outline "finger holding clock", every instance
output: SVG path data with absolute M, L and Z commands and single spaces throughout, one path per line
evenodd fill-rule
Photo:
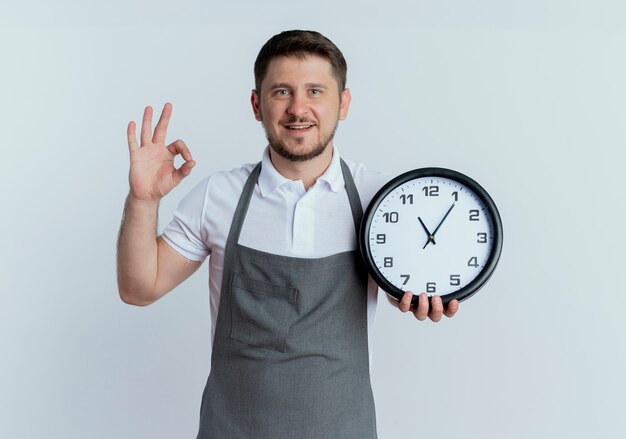
M 447 305 L 443 313 L 446 317 L 451 318 L 455 315 L 459 308 L 459 301 L 455 299 L 455 300 L 450 301 Z
M 414 317 L 421 321 L 423 321 L 428 317 L 430 305 L 429 304 L 428 295 L 425 293 L 421 293 L 418 298 L 418 305 L 413 311 Z
M 428 315 L 431 321 L 435 322 L 439 322 L 443 316 L 444 310 L 443 304 L 441 298 L 437 295 L 431 296 L 430 304 L 431 306 Z
M 411 307 L 411 303 L 413 295 L 413 293 L 409 291 L 405 292 L 402 298 L 398 303 L 398 308 L 399 308 L 401 312 L 405 313 L 409 311 Z

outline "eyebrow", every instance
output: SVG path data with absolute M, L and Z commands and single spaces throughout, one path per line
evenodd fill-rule
M 328 89 L 328 87 L 322 84 L 318 83 L 308 83 L 304 85 L 308 88 L 313 88 Z
M 268 88 L 272 90 L 280 88 L 293 88 L 291 84 L 285 83 L 274 83 Z M 328 89 L 328 87 L 322 84 L 318 83 L 306 83 L 305 86 L 307 88 L 318 88 L 326 90 Z

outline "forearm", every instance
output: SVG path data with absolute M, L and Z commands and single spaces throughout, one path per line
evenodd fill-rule
M 118 287 L 121 299 L 127 303 L 137 305 L 146 305 L 155 301 L 159 296 L 156 287 L 158 268 L 157 224 L 158 208 L 158 201 L 135 200 L 130 194 L 126 199 L 124 213 L 118 238 L 117 255 L 117 271 Z

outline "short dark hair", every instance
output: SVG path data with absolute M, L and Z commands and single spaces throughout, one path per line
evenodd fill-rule
M 340 94 L 345 89 L 347 74 L 347 64 L 342 53 L 336 45 L 329 39 L 318 32 L 314 31 L 298 30 L 291 30 L 279 33 L 268 40 L 261 49 L 254 64 L 255 86 L 257 91 L 260 91 L 261 84 L 266 75 L 268 66 L 274 58 L 282 56 L 288 57 L 293 56 L 303 60 L 306 56 L 314 55 L 319 56 L 327 60 L 331 64 L 338 86 Z

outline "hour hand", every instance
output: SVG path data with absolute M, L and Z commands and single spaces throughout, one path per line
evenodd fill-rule
M 430 232 L 423 222 L 419 216 L 418 219 L 423 228 L 428 236 L 428 239 L 423 247 L 424 250 L 426 246 L 427 246 L 429 242 L 432 242 L 434 244 L 436 244 L 434 237 L 434 235 L 430 233 Z

